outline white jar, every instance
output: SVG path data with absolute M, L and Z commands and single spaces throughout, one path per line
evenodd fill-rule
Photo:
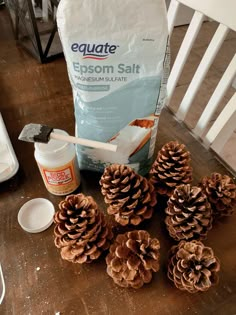
M 80 181 L 79 169 L 75 151 L 75 147 L 74 144 L 63 141 L 51 139 L 47 144 L 43 143 L 35 143 L 35 152 L 34 154 L 41 174 L 46 187 L 49 192 L 55 195 L 66 195 L 71 193 L 79 187 Z M 56 132 L 64 135 L 68 135 L 65 131 L 61 130 L 55 129 Z

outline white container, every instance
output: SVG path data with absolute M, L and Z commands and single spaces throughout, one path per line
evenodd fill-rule
M 71 193 L 77 189 L 80 183 L 80 179 L 78 163 L 76 157 L 74 144 L 63 141 L 51 139 L 47 144 L 41 143 L 35 143 L 35 158 L 37 162 L 39 169 L 46 187 L 49 192 L 55 195 L 66 195 Z M 61 130 L 55 129 L 56 132 L 61 134 L 68 135 L 65 131 Z
M 18 172 L 19 164 L 13 148 L 6 128 L 1 114 L 0 112 L 0 183 L 9 179 L 16 174 L 17 170 Z

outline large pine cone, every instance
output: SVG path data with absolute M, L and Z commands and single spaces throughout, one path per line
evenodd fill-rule
M 111 230 L 107 225 L 103 213 L 99 210 L 97 205 L 93 198 L 89 196 L 87 197 L 81 193 L 81 194 L 67 196 L 59 205 L 59 211 L 56 212 L 54 216 L 54 221 L 56 225 L 54 231 L 55 238 L 54 240 L 56 247 L 61 248 L 61 257 L 66 260 L 76 263 L 89 263 L 99 257 L 103 251 L 109 248 L 111 240 L 113 236 Z
M 190 152 L 186 148 L 184 144 L 179 144 L 178 141 L 171 141 L 163 146 L 159 152 L 155 161 L 153 164 L 149 174 L 150 174 L 150 181 L 154 186 L 154 187 L 158 194 L 170 196 L 175 188 L 176 187 L 181 184 L 186 184 L 192 182 L 192 169 L 190 166 Z
M 236 185 L 231 177 L 227 175 L 222 175 L 218 173 L 214 173 L 209 177 L 204 177 L 201 182 L 200 185 L 203 190 L 207 196 L 212 208 L 214 217 L 218 217 L 228 216 L 232 215 L 236 207 Z
M 211 286 L 216 284 L 218 281 L 218 274 L 217 274 L 220 269 L 220 264 L 218 258 L 214 256 L 213 250 L 209 247 L 205 247 L 203 243 L 199 241 L 190 241 L 192 242 L 181 241 L 177 246 L 173 246 L 170 251 L 170 256 L 168 268 L 168 275 L 169 279 L 173 281 L 176 287 L 181 290 L 185 290 L 191 293 L 208 290 Z
M 137 230 L 118 235 L 115 241 L 111 246 L 109 251 L 110 251 L 106 258 L 107 270 L 108 275 L 113 278 L 114 282 L 120 286 L 125 287 L 140 288 L 146 283 L 150 282 L 152 278 L 152 273 L 159 270 L 159 255 L 160 243 L 156 238 L 151 239 L 149 233 L 143 230 Z
M 150 219 L 153 213 L 153 208 L 157 203 L 153 185 L 149 183 L 147 179 L 135 173 L 136 172 L 129 167 L 124 165 L 114 164 L 105 168 L 105 169 L 100 181 L 101 189 L 102 194 L 105 196 L 104 200 L 109 206 L 107 210 L 110 215 L 114 215 L 117 222 L 124 226 L 130 224 L 137 225 L 145 219 Z
M 206 237 L 207 233 L 212 227 L 212 211 L 209 203 L 206 196 L 202 191 L 200 187 L 195 186 L 191 187 L 189 183 L 186 185 L 181 185 L 176 188 L 167 203 L 167 207 L 165 211 L 167 215 L 165 221 L 168 230 L 171 237 L 178 241 L 181 240 L 188 240 L 196 238 L 204 239 Z

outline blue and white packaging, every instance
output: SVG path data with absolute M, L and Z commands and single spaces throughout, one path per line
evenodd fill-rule
M 81 146 L 77 145 L 77 155 L 81 169 L 103 171 L 104 167 L 111 163 L 127 164 L 141 174 L 146 174 L 152 164 L 157 132 L 159 116 L 165 102 L 167 73 L 168 71 L 167 50 L 168 33 L 165 0 L 61 0 L 57 12 L 57 24 L 67 64 L 68 72 L 73 92 L 76 126 L 76 135 L 88 139 L 118 144 L 117 152 L 113 152 Z

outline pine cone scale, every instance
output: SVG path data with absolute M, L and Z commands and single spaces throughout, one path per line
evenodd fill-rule
M 130 223 L 136 226 L 140 224 L 142 221 L 141 217 L 137 215 L 138 216 L 133 216 L 130 221 Z M 142 217 L 145 219 L 147 219 L 147 217 Z
M 128 258 L 127 263 L 127 267 L 131 270 L 138 270 L 140 263 L 141 263 L 139 259 L 137 258 L 139 257 L 133 256 L 132 256 Z
M 131 203 L 126 205 L 126 208 L 131 209 L 132 209 L 132 213 L 135 211 L 133 209 L 137 207 L 139 200 L 136 199 L 137 198 L 132 198 L 137 200 L 132 201 L 134 202 L 131 201 Z M 123 210 L 125 211 L 122 211 L 122 213 L 130 213 L 131 215 L 131 212 L 127 211 Z
M 116 213 L 115 216 L 115 220 L 120 224 L 123 226 L 125 226 L 129 224 L 130 222 L 130 221 L 129 217 L 126 217 L 122 215 L 122 216 L 118 213 Z

